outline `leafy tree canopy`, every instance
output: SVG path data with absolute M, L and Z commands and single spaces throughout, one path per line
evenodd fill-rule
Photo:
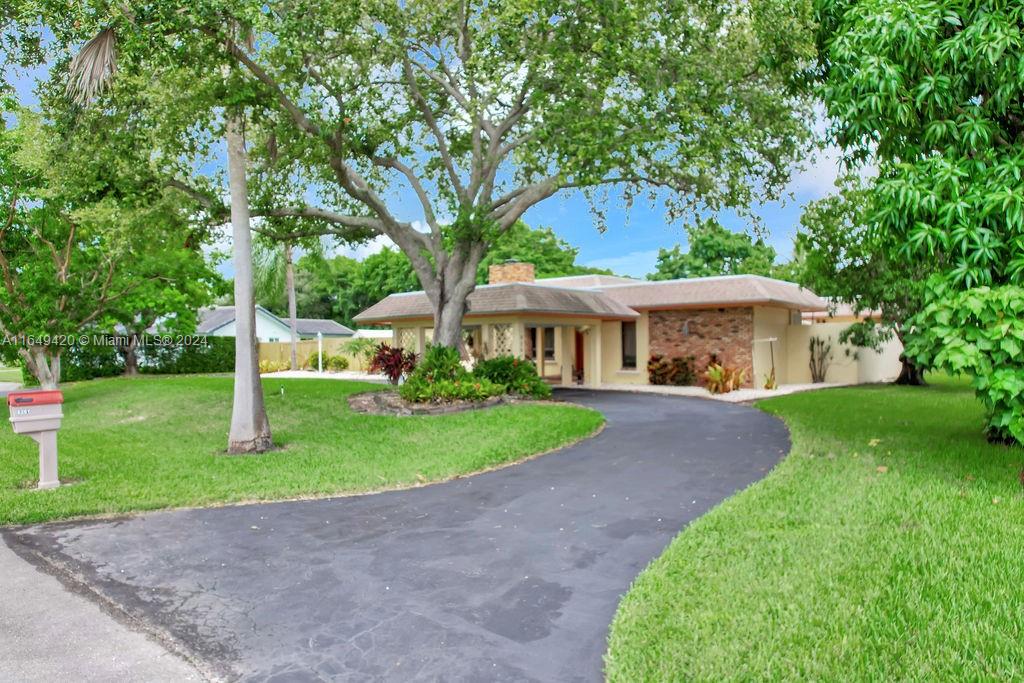
M 78 338 L 84 333 L 142 329 L 160 316 L 189 321 L 197 307 L 210 301 L 220 281 L 201 251 L 209 236 L 204 227 L 192 225 L 180 197 L 145 172 L 146 166 L 123 119 L 99 117 L 86 121 L 73 133 L 28 111 L 18 110 L 16 126 L 0 131 L 0 203 L 6 210 L 0 221 L 0 332 L 17 342 L 0 347 L 6 360 L 21 359 L 45 387 L 55 385 L 60 376 L 59 359 L 70 338 Z
M 684 252 L 679 244 L 670 249 L 661 248 L 658 253 L 656 271 L 648 275 L 649 280 L 662 280 L 703 277 L 721 275 L 754 274 L 772 276 L 776 274 L 776 250 L 759 238 L 753 238 L 749 234 L 733 232 L 724 227 L 714 218 L 698 219 L 695 225 L 687 226 L 688 249 Z
M 58 44 L 76 44 L 106 29 L 96 47 L 114 42 L 119 55 L 119 78 L 149 81 L 168 71 L 191 69 L 204 81 L 230 63 L 231 96 L 210 95 L 215 103 L 247 108 L 259 121 L 254 159 L 269 159 L 264 178 L 254 179 L 254 215 L 307 217 L 345 230 L 387 235 L 408 257 L 435 310 L 436 339 L 443 344 L 457 344 L 466 302 L 485 253 L 529 208 L 564 189 L 618 186 L 630 201 L 648 189 L 662 189 L 674 213 L 748 205 L 778 195 L 808 139 L 808 104 L 798 79 L 813 53 L 811 0 L 730 0 L 722 2 L 515 0 L 500 1 L 418 0 L 401 3 L 364 0 L 342 3 L 214 1 L 175 3 L 153 0 L 125 4 L 99 0 L 76 2 L 70 12 L 64 0 L 17 0 L 52 26 Z M 398 217 L 391 196 L 400 187 L 417 197 L 428 232 Z M 254 39 L 241 41 L 238 26 Z

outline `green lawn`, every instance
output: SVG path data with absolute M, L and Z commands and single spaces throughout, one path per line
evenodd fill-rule
M 96 380 L 65 386 L 65 420 L 59 435 L 60 477 L 77 483 L 48 492 L 29 489 L 37 476 L 36 444 L 27 437 L 14 435 L 8 426 L 0 430 L 0 524 L 24 523 L 94 514 L 369 491 L 435 481 L 507 463 L 588 436 L 604 422 L 600 413 L 572 406 L 526 404 L 444 416 L 394 418 L 353 414 L 348 408 L 345 396 L 377 386 L 331 380 L 264 379 L 267 407 L 275 442 L 283 449 L 259 456 L 224 456 L 230 415 L 231 379 L 224 377 L 173 377 Z
M 640 577 L 622 602 L 612 627 L 606 665 L 610 681 L 755 680 L 884 681 L 907 680 L 1020 680 L 1024 675 L 1024 503 L 1020 478 L 1024 449 L 987 445 L 981 433 L 983 415 L 970 390 L 958 381 L 940 379 L 928 388 L 868 387 L 813 392 L 764 401 L 758 406 L 785 419 L 793 435 L 793 452 L 764 480 L 735 496 L 686 529 Z
M 16 382 L 21 383 L 22 379 L 21 368 L 13 368 L 0 365 L 0 382 Z

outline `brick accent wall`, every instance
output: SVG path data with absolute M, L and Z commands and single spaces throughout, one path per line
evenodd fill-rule
M 488 280 L 489 284 L 513 283 L 518 282 L 535 282 L 535 271 L 534 264 L 522 262 L 513 262 L 511 263 L 493 264 L 489 266 L 488 273 Z
M 699 378 L 714 353 L 724 365 L 746 369 L 746 386 L 753 386 L 753 307 L 740 308 L 649 311 L 649 326 L 650 354 L 660 354 L 670 357 L 694 355 L 696 368 Z

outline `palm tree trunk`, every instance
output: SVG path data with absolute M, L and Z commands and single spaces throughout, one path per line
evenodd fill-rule
M 285 270 L 291 340 L 290 351 L 290 365 L 292 371 L 298 370 L 297 353 L 298 334 L 297 331 L 297 310 L 292 249 L 291 245 L 287 241 L 284 245 Z
M 263 452 L 271 448 L 272 444 L 269 422 L 266 413 L 258 365 L 257 342 L 255 331 L 255 314 L 252 247 L 247 185 L 247 158 L 241 118 L 229 113 L 225 133 L 228 151 L 229 182 L 231 197 L 231 219 L 233 239 L 234 297 L 236 320 L 234 394 L 228 448 L 229 453 Z

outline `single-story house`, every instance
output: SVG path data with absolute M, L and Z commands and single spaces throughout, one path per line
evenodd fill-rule
M 197 327 L 197 334 L 204 334 L 214 336 L 235 336 L 235 306 L 217 306 L 201 310 Z M 280 318 L 261 306 L 256 305 L 256 336 L 260 342 L 282 342 L 291 340 L 291 329 L 288 321 Z M 325 319 L 298 318 L 296 322 L 299 339 L 314 339 L 320 333 L 325 338 L 351 338 L 354 334 L 353 330 L 333 320 Z
M 898 351 L 851 350 L 838 345 L 837 336 L 846 324 L 804 324 L 804 313 L 828 311 L 828 302 L 796 284 L 759 276 L 743 275 L 660 281 L 645 281 L 606 275 L 584 275 L 535 280 L 532 263 L 510 263 L 491 265 L 488 285 L 480 286 L 470 295 L 463 329 L 472 354 L 486 358 L 507 354 L 534 360 L 542 377 L 568 385 L 648 384 L 647 359 L 656 354 L 670 358 L 693 356 L 698 374 L 713 360 L 746 370 L 747 386 L 761 386 L 774 366 L 779 385 L 810 382 L 809 345 L 811 336 L 827 336 L 833 343 L 833 371 L 825 379 L 832 382 L 871 382 L 894 378 L 899 372 Z M 423 291 L 391 295 L 354 317 L 358 323 L 391 325 L 394 345 L 421 353 L 432 338 L 432 308 Z

